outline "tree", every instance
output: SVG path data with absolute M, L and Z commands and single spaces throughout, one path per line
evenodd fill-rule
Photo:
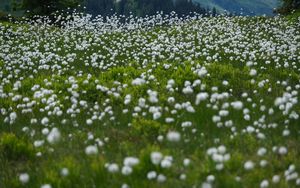
M 212 10 L 212 15 L 215 16 L 217 15 L 217 10 L 214 6 Z
M 283 4 L 282 7 L 279 8 L 276 12 L 284 14 L 287 14 L 294 10 L 296 10 L 300 9 L 300 0 L 283 0 Z
M 73 9 L 77 7 L 81 4 L 81 0 L 23 0 L 21 6 L 22 9 L 27 10 L 29 11 L 29 15 L 50 15 L 55 12 L 58 11 L 66 10 L 68 8 Z
M 85 3 L 85 4 L 87 8 L 87 12 L 93 15 L 112 15 L 115 10 L 116 9 L 115 4 L 113 0 L 87 0 Z

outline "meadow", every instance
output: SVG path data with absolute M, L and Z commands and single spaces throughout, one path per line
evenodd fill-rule
M 158 15 L 142 18 L 113 16 L 105 18 L 74 14 L 66 20 L 59 16 L 56 18 L 61 27 L 54 26 L 45 18 L 38 18 L 17 23 L 0 23 L 0 186 L 5 188 L 24 187 L 32 188 L 97 187 L 203 187 L 278 187 L 300 187 L 300 123 L 299 119 L 300 109 L 299 101 L 300 79 L 300 18 L 272 17 L 232 17 L 220 16 L 214 17 L 190 16 L 179 18 L 173 14 L 166 16 Z

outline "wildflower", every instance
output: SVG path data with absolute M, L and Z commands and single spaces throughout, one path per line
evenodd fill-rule
M 23 173 L 19 175 L 19 179 L 22 184 L 25 184 L 29 182 L 30 177 L 27 173 Z
M 257 150 L 257 155 L 262 156 L 266 154 L 267 150 L 268 149 L 261 147 L 263 148 L 259 148 L 258 152 Z
M 64 176 L 64 177 L 69 175 L 69 170 L 66 168 L 62 168 L 61 171 L 61 175 Z
M 161 174 L 160 173 L 157 177 L 157 181 L 160 183 L 161 183 L 165 182 L 167 178 L 166 177 L 165 175 Z
M 53 187 L 49 184 L 45 184 L 40 187 L 42 188 L 51 188 Z
M 143 79 L 141 78 L 137 78 L 133 80 L 131 84 L 137 86 L 139 86 L 144 84 L 147 82 Z
M 119 166 L 117 164 L 113 163 L 114 164 L 109 164 L 107 168 L 110 173 L 115 173 L 119 171 Z
M 278 175 L 274 175 L 272 178 L 272 182 L 275 184 L 279 183 L 280 179 L 280 176 Z
M 53 144 L 59 141 L 61 136 L 60 132 L 57 128 L 53 128 L 50 132 L 47 137 L 47 141 L 51 144 Z
M 98 149 L 97 146 L 93 145 L 89 145 L 91 146 L 87 146 L 85 149 L 85 153 L 88 155 L 93 155 L 98 153 Z
M 163 155 L 159 152 L 152 152 L 150 158 L 151 158 L 151 162 L 155 165 L 158 165 L 161 161 L 163 157 Z
M 261 188 L 265 188 L 269 186 L 269 184 L 268 180 L 263 180 L 260 185 Z
M 138 164 L 139 163 L 139 159 L 134 157 L 126 157 L 124 160 L 123 164 L 126 166 L 132 167 Z
M 147 173 L 147 179 L 151 180 L 156 178 L 157 177 L 157 173 L 155 171 L 151 171 Z
M 169 131 L 171 132 L 168 132 L 167 136 L 167 140 L 171 142 L 176 142 L 180 141 L 181 136 L 180 133 L 173 131 Z
M 248 162 L 244 163 L 244 166 L 245 170 L 252 170 L 254 167 L 254 163 L 251 161 L 246 161 Z
M 282 146 L 280 148 L 279 146 L 278 152 L 280 155 L 284 155 L 287 154 L 288 151 L 286 147 Z
M 183 161 L 184 166 L 189 166 L 191 162 L 191 160 L 187 158 L 186 157 Z
M 121 171 L 123 175 L 127 175 L 126 176 L 131 174 L 133 171 L 131 167 L 129 166 L 123 166 L 122 171 Z

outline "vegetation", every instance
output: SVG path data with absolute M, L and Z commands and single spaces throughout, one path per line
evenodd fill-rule
M 67 10 L 65 9 L 69 8 L 73 9 L 78 7 L 79 4 L 80 6 L 81 0 L 22 0 L 21 3 L 21 8 L 27 11 L 28 11 L 29 15 L 33 16 L 34 15 L 50 15 L 55 12 L 58 11 Z
M 280 13 L 284 14 L 288 14 L 292 12 L 300 9 L 300 0 L 283 0 L 283 4 L 281 8 L 277 10 Z
M 131 17 L 123 23 L 123 17 L 112 16 L 105 19 L 100 16 L 94 19 L 74 13 L 60 28 L 55 27 L 44 17 L 17 23 L 0 23 L 0 187 L 43 187 L 200 187 L 295 187 L 300 185 L 299 114 L 300 67 L 299 63 L 300 47 L 299 19 L 290 21 L 282 17 L 204 17 L 197 15 L 181 18 L 171 15 L 156 15 L 143 18 Z
M 135 16 L 139 16 L 154 15 L 158 12 L 162 11 L 165 13 L 169 13 L 173 11 L 180 15 L 188 14 L 191 12 L 195 12 L 203 14 L 207 13 L 206 9 L 202 8 L 199 4 L 195 4 L 191 1 L 185 0 L 175 0 L 177 1 L 169 0 L 162 1 L 158 0 L 121 0 L 116 2 L 109 0 L 86 0 L 85 4 L 87 8 L 87 12 L 91 13 L 94 15 L 111 15 L 115 13 L 123 15 L 127 15 L 127 16 L 131 14 Z

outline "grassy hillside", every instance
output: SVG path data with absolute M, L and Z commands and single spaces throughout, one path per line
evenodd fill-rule
M 226 10 L 232 12 L 236 12 L 238 13 L 243 12 L 244 14 L 257 15 L 267 14 L 269 15 L 273 14 L 273 9 L 279 6 L 281 1 L 277 0 L 267 0 L 263 1 L 259 0 L 195 0 L 195 2 L 197 2 L 203 5 L 203 6 L 214 7 L 221 11 Z M 240 9 L 242 8 L 243 10 Z
M 56 188 L 65 187 L 212 187 L 274 187 L 287 188 L 300 186 L 300 136 L 299 121 L 300 107 L 299 103 L 300 77 L 300 45 L 299 20 L 291 22 L 284 18 L 260 18 L 230 17 L 204 18 L 194 17 L 185 19 L 157 16 L 151 18 L 139 19 L 133 18 L 126 24 L 119 22 L 117 17 L 112 17 L 104 22 L 102 17 L 92 21 L 88 18 L 77 16 L 60 28 L 54 27 L 40 21 L 17 24 L 0 23 L 0 187 Z

